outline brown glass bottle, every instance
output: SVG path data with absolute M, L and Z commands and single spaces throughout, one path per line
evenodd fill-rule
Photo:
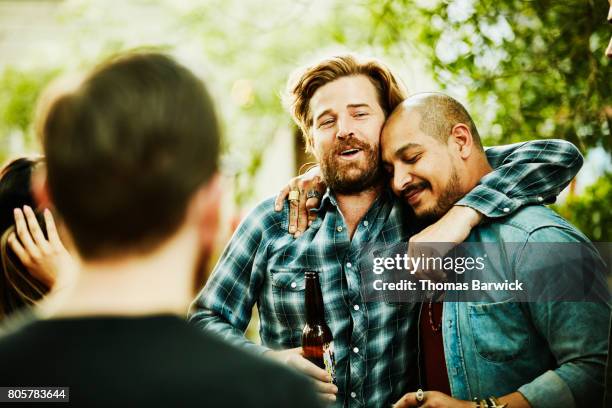
M 304 357 L 326 371 L 330 374 L 334 383 L 336 383 L 335 368 L 335 356 L 334 351 L 333 336 L 331 331 L 325 320 L 324 306 L 318 273 L 314 271 L 305 271 L 305 298 L 306 320 L 302 335 L 302 347 Z

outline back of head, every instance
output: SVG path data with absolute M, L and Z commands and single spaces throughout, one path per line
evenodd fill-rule
M 41 162 L 40 158 L 21 157 L 10 162 L 0 171 L 0 320 L 25 306 L 29 306 L 43 297 L 43 295 L 50 289 L 32 276 L 19 260 L 8 244 L 8 236 L 15 231 L 13 210 L 27 205 L 34 209 L 36 207 L 31 188 L 31 180 L 33 171 L 36 165 Z
M 288 81 L 285 97 L 285 101 L 296 124 L 301 128 L 306 144 L 307 151 L 312 148 L 312 141 L 310 135 L 312 124 L 312 114 L 310 110 L 310 101 L 317 90 L 328 83 L 347 76 L 365 75 L 372 83 L 378 94 L 379 104 L 386 116 L 390 114 L 400 102 L 407 96 L 402 85 L 389 68 L 377 59 L 361 57 L 350 54 L 344 54 L 319 60 L 315 63 L 299 69 L 292 74 Z
M 76 89 L 57 98 L 47 110 L 39 125 L 47 160 L 48 182 L 51 197 L 70 232 L 77 250 L 86 261 L 125 253 L 143 253 L 153 250 L 174 233 L 183 222 L 188 202 L 197 189 L 211 178 L 218 166 L 219 128 L 211 99 L 203 84 L 192 72 L 169 57 L 158 53 L 128 53 L 105 62 L 84 79 Z
M 422 131 L 445 144 L 454 126 L 461 123 L 468 127 L 472 135 L 475 144 L 480 150 L 484 149 L 477 129 L 471 117 L 463 105 L 455 99 L 443 93 L 437 92 L 427 92 L 412 95 L 401 104 L 398 113 L 404 113 L 414 110 L 420 114 L 420 121 L 419 125 Z

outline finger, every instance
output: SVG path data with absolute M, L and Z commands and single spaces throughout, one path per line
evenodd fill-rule
M 50 243 L 55 246 L 59 246 L 63 247 L 61 240 L 57 231 L 53 216 L 49 209 L 45 209 L 43 213 L 48 238 Z
M 31 258 L 38 258 L 40 255 L 40 251 L 33 241 L 29 230 L 26 224 L 26 221 L 23 212 L 19 209 L 15 209 L 14 213 L 16 228 L 19 239 L 24 248 L 29 254 Z
M 312 210 L 308 210 L 308 226 L 311 226 L 313 222 L 317 219 L 318 213 L 315 209 L 310 209 Z M 308 202 L 307 203 L 308 205 Z
M 307 199 L 305 204 L 307 213 L 308 213 L 308 225 L 310 225 L 317 217 L 317 211 L 315 211 L 319 208 L 321 200 L 317 197 L 312 197 Z
M 405 408 L 414 407 L 418 406 L 418 402 L 416 399 L 416 393 L 412 392 L 414 393 L 409 393 L 405 394 L 402 398 L 393 405 L 393 408 Z
M 306 204 L 306 209 L 309 211 L 313 209 L 317 209 L 320 205 L 321 200 L 320 199 L 319 197 L 311 197 L 307 199 Z
M 317 394 L 321 400 L 326 403 L 332 403 L 336 401 L 336 396 L 333 394 L 321 393 L 317 393 Z
M 325 394 L 337 394 L 338 390 L 337 386 L 335 384 L 328 382 L 318 381 L 314 381 L 316 390 L 317 392 Z
M 30 206 L 24 206 L 24 212 L 29 230 L 33 238 L 35 243 L 44 251 L 48 247 L 48 243 L 44 235 L 34 212 Z
M 293 234 L 297 231 L 298 215 L 298 211 L 299 203 L 297 200 L 293 200 L 289 202 L 289 227 L 288 229 L 289 233 Z
M 30 268 L 32 264 L 32 260 L 29 254 L 21 244 L 14 233 L 11 233 L 8 238 L 9 245 L 13 251 L 17 256 L 21 262 L 26 268 Z
M 301 189 L 300 194 L 298 209 L 298 222 L 297 226 L 296 239 L 300 235 L 305 231 L 307 227 L 308 215 L 306 208 L 306 196 L 305 192 Z
M 275 202 L 275 211 L 281 211 L 283 207 L 283 204 L 286 199 L 288 195 L 290 190 L 290 186 L 288 185 L 287 185 L 280 191 L 276 197 Z
M 292 361 L 296 368 L 307 375 L 317 380 L 325 382 L 331 383 L 331 376 L 324 370 L 320 368 L 308 360 L 302 357 L 303 358 L 297 358 Z

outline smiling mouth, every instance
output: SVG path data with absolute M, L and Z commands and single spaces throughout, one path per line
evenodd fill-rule
M 426 189 L 423 187 L 413 187 L 403 194 L 403 195 L 405 199 L 409 204 L 413 204 L 418 201 L 420 194 Z
M 339 155 L 342 157 L 346 158 L 350 158 L 356 156 L 360 151 L 361 153 L 361 149 L 354 148 L 352 149 L 347 149 L 342 151 Z

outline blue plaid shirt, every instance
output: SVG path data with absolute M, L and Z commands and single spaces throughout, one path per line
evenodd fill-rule
M 334 336 L 339 394 L 335 406 L 364 407 L 388 407 L 405 393 L 411 376 L 416 376 L 417 320 L 415 304 L 378 302 L 365 303 L 362 298 L 359 272 L 357 267 L 362 249 L 368 244 L 391 245 L 406 241 L 413 232 L 414 223 L 403 203 L 386 190 L 377 199 L 360 222 L 351 240 L 333 194 L 328 193 L 323 197 L 317 220 L 297 240 L 288 234 L 288 205 L 280 212 L 274 212 L 273 198 L 263 201 L 251 212 L 237 229 L 215 268 L 212 276 L 191 307 L 190 320 L 193 324 L 216 333 L 235 345 L 261 353 L 269 349 L 286 349 L 300 346 L 302 329 L 305 323 L 304 298 L 304 272 L 311 269 L 319 272 L 325 307 L 326 319 Z M 482 183 L 457 204 L 471 206 L 491 218 L 506 215 L 523 205 L 534 202 L 550 202 L 573 177 L 582 165 L 582 157 L 576 148 L 567 142 L 550 140 L 525 143 L 488 149 L 487 155 L 495 171 L 483 178 Z M 244 335 L 255 303 L 259 311 L 261 345 L 250 342 Z

